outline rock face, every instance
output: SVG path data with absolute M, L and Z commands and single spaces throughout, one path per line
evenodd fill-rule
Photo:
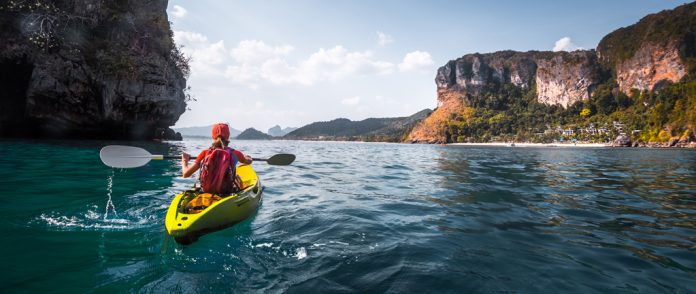
M 14 6 L 7 2 L 0 4 L 0 71 L 0 94 L 3 98 L 0 114 L 0 136 L 141 139 L 160 138 L 165 133 L 165 139 L 177 138 L 169 129 L 186 109 L 185 89 L 188 66 L 174 46 L 166 12 L 167 0 L 137 1 L 94 1 L 90 0 L 42 1 L 36 7 Z M 52 26 L 37 25 L 31 20 L 39 17 Z
M 522 88 L 528 88 L 536 83 L 539 102 L 550 104 L 557 104 L 565 107 L 577 101 L 588 98 L 593 85 L 599 82 L 599 75 L 596 56 L 594 51 L 556 52 L 542 52 L 534 51 L 526 52 L 503 51 L 487 54 L 470 54 L 449 62 L 438 70 L 435 80 L 439 93 L 447 90 L 474 95 L 478 95 L 487 91 L 488 87 L 507 83 Z M 442 98 L 438 98 L 438 105 L 444 102 Z
M 525 53 L 512 51 L 503 51 L 489 54 L 468 54 L 456 60 L 452 60 L 438 70 L 435 80 L 438 90 L 450 89 L 456 91 L 465 92 L 471 94 L 479 94 L 485 91 L 487 87 L 496 84 L 511 83 L 519 87 L 529 87 L 534 77 L 537 68 L 536 59 L 536 52 Z
M 618 135 L 612 143 L 612 147 L 631 147 L 632 145 L 632 143 L 629 137 L 623 134 L 619 135 L 619 137 Z
M 567 107 L 578 101 L 589 99 L 592 88 L 600 82 L 599 69 L 594 51 L 576 51 L 574 52 L 556 52 L 550 59 L 539 59 L 537 62 L 538 66 L 536 72 L 537 98 L 539 102 L 552 105 L 555 104 Z
M 618 64 L 616 68 L 617 81 L 619 88 L 623 93 L 630 94 L 632 89 L 636 89 L 640 91 L 652 91 L 657 84 L 664 81 L 677 82 L 687 73 L 686 68 L 679 55 L 679 47 L 672 42 L 668 42 L 663 44 L 649 43 L 643 44 L 632 57 Z
M 537 100 L 542 103 L 566 107 L 577 101 L 588 99 L 594 86 L 600 82 L 600 71 L 595 52 L 591 51 L 559 52 L 544 52 L 534 51 L 526 52 L 503 51 L 487 54 L 469 54 L 449 62 L 438 70 L 435 80 L 438 94 L 438 107 L 430 116 L 416 126 L 406 140 L 410 142 L 429 143 L 445 143 L 447 139 L 443 131 L 444 125 L 451 115 L 461 111 L 465 107 L 470 105 L 468 97 L 486 94 L 496 87 L 507 83 L 526 90 L 536 85 Z

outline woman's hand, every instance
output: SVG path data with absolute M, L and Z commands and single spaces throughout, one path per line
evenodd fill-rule
M 184 152 L 185 153 L 182 153 L 181 157 L 183 162 L 188 162 L 190 160 L 190 156 L 189 154 Z
M 251 156 L 247 155 L 245 155 L 246 164 L 251 164 L 253 162 L 253 158 Z

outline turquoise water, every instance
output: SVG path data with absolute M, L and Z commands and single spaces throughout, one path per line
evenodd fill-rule
M 696 151 L 690 150 L 510 148 L 481 148 L 446 146 L 354 143 L 274 141 L 233 142 L 237 148 L 258 158 L 281 152 L 297 154 L 297 161 L 289 167 L 269 166 L 260 162 L 253 164 L 266 187 L 263 202 L 255 216 L 231 228 L 205 236 L 192 245 L 183 247 L 164 235 L 164 214 L 174 194 L 192 185 L 193 180 L 181 178 L 177 161 L 157 161 L 137 169 L 113 170 L 102 165 L 97 155 L 101 146 L 117 143 L 143 147 L 154 153 L 178 154 L 183 150 L 193 154 L 207 145 L 207 140 L 165 143 L 78 141 L 0 141 L 0 205 L 4 227 L 0 240 L 3 257 L 3 291 L 126 292 L 370 292 L 613 292 L 684 293 L 694 291 L 696 283 Z

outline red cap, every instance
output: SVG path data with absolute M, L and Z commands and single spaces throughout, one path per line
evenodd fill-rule
M 222 137 L 225 140 L 229 140 L 230 134 L 229 126 L 225 123 L 218 123 L 212 126 L 212 138 L 215 139 L 218 137 Z

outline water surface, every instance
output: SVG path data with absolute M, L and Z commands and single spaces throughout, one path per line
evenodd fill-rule
M 141 146 L 153 153 L 178 154 L 183 151 L 195 153 L 209 145 L 207 139 L 165 143 L 79 141 L 0 141 L 0 205 L 5 232 L 0 237 L 4 264 L 2 272 L 4 291 L 117 292 L 317 292 L 508 292 L 635 292 L 684 293 L 693 291 L 696 280 L 696 154 L 695 150 L 511 148 L 293 141 L 235 141 L 233 146 L 258 158 L 281 152 L 296 154 L 298 159 L 292 166 L 270 166 L 260 162 L 253 164 L 266 187 L 263 202 L 256 215 L 236 226 L 201 238 L 197 243 L 183 248 L 165 235 L 163 221 L 172 196 L 193 184 L 193 179 L 181 179 L 178 161 L 155 161 L 139 169 L 113 170 L 102 165 L 98 158 L 99 147 L 115 143 Z

